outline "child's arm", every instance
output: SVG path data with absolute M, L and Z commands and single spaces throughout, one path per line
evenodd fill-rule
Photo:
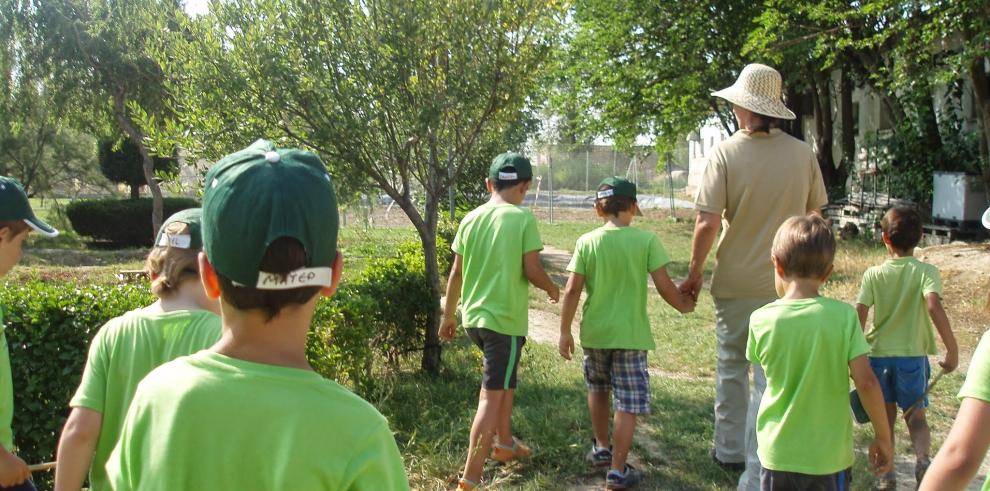
M 5 487 L 12 487 L 22 483 L 30 478 L 31 474 L 26 463 L 21 459 L 0 445 L 0 486 Z
M 976 398 L 966 397 L 962 402 L 950 432 L 947 438 L 935 457 L 920 486 L 920 491 L 960 491 L 966 488 L 977 472 L 990 446 L 990 403 Z
M 561 315 L 560 334 L 558 346 L 560 355 L 565 359 L 570 360 L 574 351 L 574 341 L 571 332 L 571 326 L 580 298 L 580 294 L 583 289 L 585 281 L 583 275 L 577 273 L 571 272 L 565 288 Z
M 890 471 L 892 467 L 892 439 L 881 389 L 866 355 L 861 355 L 850 361 L 849 366 L 854 384 L 864 408 L 869 416 L 874 430 L 875 437 L 870 447 L 869 458 L 874 473 L 881 475 Z
M 869 312 L 870 307 L 861 303 L 857 303 L 855 308 L 858 315 L 859 322 L 861 329 L 865 332 L 866 328 L 866 324 Z
M 543 290 L 548 294 L 550 303 L 556 303 L 559 301 L 560 289 L 547 274 L 542 266 L 539 255 L 539 251 L 531 251 L 524 254 L 523 258 L 525 275 L 531 284 Z
M 57 456 L 58 460 L 55 477 L 55 491 L 76 491 L 80 490 L 90 468 L 102 425 L 102 414 L 91 409 L 80 407 L 73 408 L 65 425 L 58 445 Z
M 442 320 L 439 330 L 439 336 L 443 339 L 449 341 L 453 339 L 456 332 L 456 312 L 461 292 L 462 282 L 463 257 L 459 254 L 455 254 L 447 284 L 446 291 L 446 297 Z
M 672 281 L 666 271 L 666 267 L 661 267 L 650 273 L 659 294 L 666 302 L 677 310 L 682 313 L 688 313 L 693 311 L 696 303 L 696 299 L 693 293 L 680 290 Z
M 946 353 L 944 359 L 939 363 L 947 373 L 954 371 L 958 365 L 958 346 L 946 314 L 942 306 L 938 293 L 927 293 L 925 298 L 929 315 L 946 348 Z

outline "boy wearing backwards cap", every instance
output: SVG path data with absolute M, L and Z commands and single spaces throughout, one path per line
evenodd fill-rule
M 58 236 L 58 231 L 36 217 L 31 208 L 27 197 L 21 185 L 12 178 L 0 176 L 0 277 L 6 275 L 21 257 L 22 244 L 31 229 L 48 237 Z M 0 489 L 7 490 L 27 491 L 36 489 L 30 479 L 30 473 L 25 462 L 13 454 L 13 433 L 11 428 L 14 407 L 13 388 L 8 347 L 2 321 L 3 308 L 0 308 Z
M 320 159 L 312 153 L 291 149 L 276 150 L 271 143 L 261 140 L 220 160 L 206 173 L 203 209 L 204 253 L 199 256 L 201 279 L 209 297 L 221 299 L 222 337 L 212 348 L 167 363 L 151 372 L 139 385 L 116 446 L 105 469 L 114 490 L 242 489 L 269 490 L 408 489 L 401 458 L 386 419 L 361 398 L 312 371 L 305 354 L 306 335 L 319 297 L 332 295 L 339 284 L 342 260 L 337 247 L 338 210 L 331 179 Z
M 461 222 L 452 245 L 455 255 L 447 286 L 444 315 L 439 331 L 440 338 L 450 341 L 455 336 L 457 304 L 461 300 L 462 322 L 470 338 L 484 353 L 483 381 L 477 411 L 471 427 L 467 458 L 459 489 L 475 489 L 479 485 L 485 460 L 490 450 L 494 459 L 505 462 L 529 456 L 532 450 L 511 434 L 511 419 L 519 358 L 528 330 L 528 281 L 546 292 L 553 304 L 559 299 L 559 289 L 543 270 L 539 256 L 542 245 L 533 213 L 519 206 L 531 185 L 532 171 L 529 159 L 519 154 L 508 152 L 494 157 L 485 186 L 491 194 L 489 202 L 470 212 Z
M 665 271 L 670 258 L 656 235 L 630 226 L 634 215 L 641 215 L 637 205 L 636 185 L 621 177 L 611 177 L 602 181 L 596 194 L 595 212 L 607 221 L 603 226 L 580 237 L 567 270 L 571 272 L 565 289 L 561 319 L 559 349 L 561 356 L 570 361 L 575 348 L 571 325 L 583 288 L 587 286 L 588 295 L 584 304 L 580 335 L 584 353 L 584 371 L 594 438 L 587 458 L 594 467 L 611 467 L 606 475 L 606 488 L 612 490 L 626 489 L 636 485 L 642 476 L 627 462 L 637 415 L 650 413 L 650 394 L 647 354 L 655 345 L 647 312 L 647 275 L 651 276 L 661 297 L 680 312 L 687 313 L 694 309 L 693 298 L 681 293 Z M 609 443 L 610 390 L 614 397 L 614 448 Z
M 151 291 L 159 299 L 147 307 L 129 312 L 106 323 L 93 339 L 79 388 L 69 404 L 72 408 L 59 442 L 55 484 L 56 491 L 79 491 L 89 470 L 90 491 L 100 491 L 110 489 L 104 466 L 118 438 L 123 421 L 138 384 L 151 370 L 166 362 L 210 347 L 220 339 L 221 330 L 218 301 L 207 296 L 199 277 L 198 255 L 202 248 L 200 207 L 179 211 L 165 221 L 147 258 L 145 268 L 151 277 Z

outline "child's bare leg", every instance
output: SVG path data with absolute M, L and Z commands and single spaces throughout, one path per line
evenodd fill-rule
M 511 420 L 514 402 L 514 388 L 498 392 L 504 392 L 499 409 L 498 422 L 497 431 L 496 429 L 498 443 L 507 446 L 512 446 L 514 442 L 513 439 Z
M 888 426 L 890 429 L 892 449 L 894 448 L 895 438 L 896 440 L 894 429 L 896 422 L 897 418 L 898 410 L 896 403 L 886 403 L 885 406 L 888 422 Z
M 626 461 L 631 447 L 637 416 L 631 413 L 616 411 L 614 417 L 613 450 L 611 468 L 620 472 L 625 472 Z
M 595 440 L 595 445 L 601 448 L 609 448 L 610 391 L 589 391 L 587 397 L 593 432 Z
M 472 424 L 466 462 L 463 477 L 474 482 L 479 482 L 483 471 L 484 463 L 492 447 L 494 437 L 499 421 L 500 412 L 505 391 L 481 389 L 477 412 Z
M 915 451 L 917 460 L 928 460 L 930 451 L 930 428 L 927 421 L 925 408 L 919 407 L 912 411 L 905 419 L 906 424 L 908 428 L 913 447 Z

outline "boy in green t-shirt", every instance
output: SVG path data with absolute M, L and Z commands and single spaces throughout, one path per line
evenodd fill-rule
M 584 371 L 593 432 L 593 446 L 586 457 L 594 467 L 610 467 L 606 474 L 606 488 L 612 490 L 627 489 L 637 484 L 642 476 L 627 461 L 637 416 L 650 413 L 650 391 L 646 352 L 655 348 L 650 322 L 647 316 L 647 276 L 651 277 L 661 297 L 680 312 L 687 313 L 694 309 L 693 298 L 681 293 L 665 271 L 670 258 L 655 234 L 629 226 L 638 213 L 636 186 L 624 178 L 612 177 L 602 181 L 596 194 L 595 212 L 607 222 L 601 227 L 581 236 L 576 243 L 574 254 L 567 268 L 571 272 L 565 290 L 561 317 L 559 353 L 569 361 L 575 349 L 571 326 L 582 291 L 587 286 L 587 298 L 584 304 L 580 335 L 584 354 Z M 609 445 L 610 391 L 614 399 L 614 446 Z
M 958 364 L 958 347 L 940 299 L 942 287 L 937 267 L 915 259 L 913 252 L 923 234 L 921 217 L 913 208 L 896 207 L 889 210 L 881 220 L 882 238 L 891 257 L 882 264 L 868 269 L 864 275 L 856 306 L 860 323 L 871 346 L 870 363 L 882 387 L 891 434 L 899 406 L 905 412 L 921 400 L 917 407 L 904 417 L 916 456 L 915 474 L 916 482 L 920 483 L 928 466 L 931 441 L 926 415 L 927 400 L 924 396 L 930 372 L 928 356 L 937 354 L 932 323 L 946 347 L 945 359 L 939 362 L 945 372 L 952 372 Z M 896 489 L 895 474 L 891 472 L 883 478 L 877 489 Z M 871 306 L 875 307 L 872 329 L 866 330 L 867 317 Z
M 311 152 L 277 148 L 262 139 L 245 149 L 226 156 L 210 168 L 205 178 L 202 225 L 204 252 L 199 255 L 200 277 L 208 297 L 221 300 L 222 336 L 212 348 L 171 361 L 153 370 L 139 385 L 105 470 L 112 489 L 118 491 L 139 489 L 145 491 L 192 489 L 217 490 L 408 490 L 402 459 L 387 421 L 371 404 L 311 370 L 305 350 L 308 331 L 319 297 L 333 295 L 340 281 L 342 258 L 337 249 L 338 213 L 332 182 L 322 161 Z
M 79 388 L 69 404 L 72 409 L 59 441 L 55 482 L 55 491 L 77 491 L 82 487 L 88 469 L 90 491 L 109 490 L 104 466 L 117 441 L 123 421 L 138 384 L 151 370 L 166 362 L 210 347 L 219 340 L 221 333 L 218 301 L 207 296 L 199 277 L 198 255 L 202 248 L 200 207 L 179 211 L 165 221 L 147 258 L 145 268 L 151 278 L 151 291 L 158 299 L 149 306 L 129 312 L 106 323 L 93 339 Z
M 539 255 L 542 246 L 534 215 L 520 206 L 533 179 L 530 160 L 521 154 L 507 152 L 494 157 L 485 185 L 492 196 L 487 203 L 468 213 L 461 222 L 452 245 L 455 255 L 447 285 L 444 314 L 439 330 L 441 339 L 453 340 L 456 330 L 456 313 L 459 300 L 461 305 L 462 321 L 471 340 L 483 351 L 484 359 L 482 387 L 477 410 L 470 432 L 466 463 L 458 488 L 469 490 L 479 486 L 484 464 L 489 452 L 496 461 L 505 462 L 529 456 L 532 450 L 512 435 L 511 422 L 517 371 L 522 347 L 528 332 L 528 282 L 547 292 L 551 302 L 559 300 L 559 289 L 541 267 Z
M 22 245 L 29 232 L 33 230 L 47 237 L 58 236 L 58 231 L 36 217 L 31 208 L 28 198 L 19 182 L 12 178 L 0 176 L 0 277 L 5 276 L 21 258 Z M 2 317 L 3 311 L 0 307 L 0 490 L 32 491 L 36 489 L 30 479 L 31 475 L 25 462 L 14 454 L 12 423 L 14 408 L 13 386 L 8 347 Z
M 852 421 L 848 403 L 849 372 L 874 428 L 875 438 L 870 447 L 869 458 L 874 472 L 884 473 L 891 469 L 892 442 L 884 411 L 882 393 L 868 361 L 869 346 L 858 324 L 855 311 L 847 303 L 819 296 L 818 290 L 831 274 L 836 244 L 828 225 L 821 217 L 810 215 L 790 218 L 781 225 L 772 242 L 772 257 L 776 289 L 781 298 L 757 310 L 751 315 L 746 357 L 753 363 L 759 363 L 765 370 L 767 385 L 760 403 L 756 423 L 758 454 L 762 468 L 760 476 L 762 490 L 820 489 L 837 491 L 849 489 L 853 456 Z

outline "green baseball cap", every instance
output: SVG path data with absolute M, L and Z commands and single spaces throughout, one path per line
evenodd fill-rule
M 203 244 L 201 230 L 202 208 L 190 208 L 178 212 L 170 216 L 162 225 L 155 241 L 155 245 L 159 247 L 171 247 L 197 250 L 202 249 Z M 172 223 L 181 223 L 186 225 L 188 229 L 188 233 L 178 234 L 170 234 L 166 230 Z
M 36 217 L 32 210 L 27 196 L 21 184 L 15 179 L 10 177 L 0 176 L 0 221 L 11 221 L 22 220 L 34 230 L 47 237 L 55 237 L 60 233 L 48 224 Z
M 625 196 L 633 199 L 637 199 L 637 189 L 635 184 L 622 177 L 615 176 L 606 178 L 599 184 L 599 189 L 596 193 L 596 199 L 602 199 L 614 196 Z M 642 212 L 637 208 L 636 216 L 642 216 Z
M 202 217 L 202 233 L 205 252 L 215 270 L 238 285 L 267 290 L 282 290 L 310 286 L 331 286 L 332 266 L 337 252 L 338 208 L 332 181 L 323 162 L 313 153 L 296 149 L 276 149 L 270 141 L 258 140 L 249 147 L 226 156 L 210 168 L 206 175 Z M 308 263 L 303 267 L 285 275 L 260 271 L 261 262 L 271 243 L 284 236 L 298 240 L 305 249 Z
M 494 180 L 507 181 L 532 179 L 532 167 L 529 159 L 521 154 L 512 152 L 506 152 L 495 157 L 493 160 L 489 170 L 489 178 Z

